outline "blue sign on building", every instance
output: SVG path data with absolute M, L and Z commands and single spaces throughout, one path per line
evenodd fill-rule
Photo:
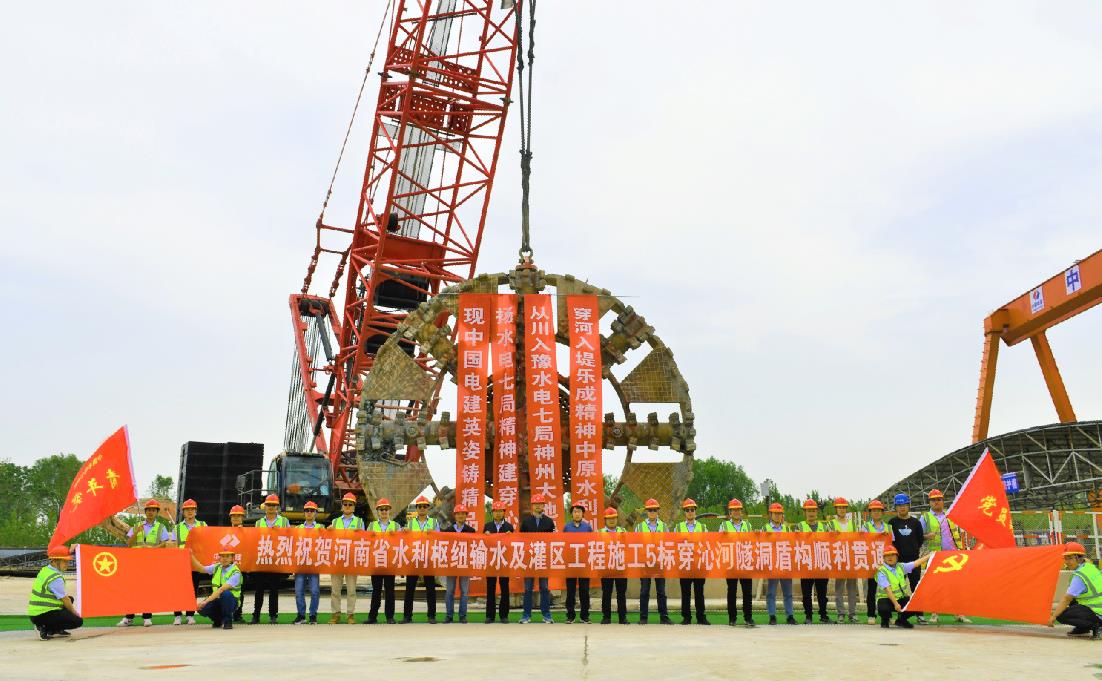
M 1001 477 L 1005 491 L 1009 494 L 1014 494 L 1018 493 L 1020 489 L 1018 479 L 1017 473 L 1013 472 L 1001 474 Z

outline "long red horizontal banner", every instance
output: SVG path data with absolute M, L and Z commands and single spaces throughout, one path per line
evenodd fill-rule
M 234 549 L 242 571 L 377 574 L 426 574 L 467 576 L 552 577 L 586 577 L 837 578 L 871 577 L 882 561 L 883 549 L 891 535 L 859 533 L 601 533 L 458 534 L 454 533 L 379 533 L 289 528 L 251 528 L 197 527 L 189 533 L 188 545 L 202 563 L 211 563 L 223 547 Z

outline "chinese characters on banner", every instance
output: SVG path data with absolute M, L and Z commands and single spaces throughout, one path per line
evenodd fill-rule
M 574 295 L 567 297 L 567 318 L 570 353 L 570 405 L 571 481 L 571 504 L 582 504 L 585 509 L 585 517 L 593 523 L 599 523 L 603 512 L 602 443 L 602 383 L 598 303 L 595 295 Z
M 527 417 L 528 463 L 532 495 L 541 494 L 549 499 L 543 511 L 561 527 L 563 520 L 563 493 L 561 459 L 561 434 L 555 330 L 556 324 L 551 295 L 524 295 L 523 313 L 524 317 L 525 380 Z
M 134 503 L 137 498 L 137 489 L 134 480 L 130 455 L 128 432 L 125 426 L 118 430 L 105 441 L 82 466 L 72 482 L 49 545 L 53 547 L 63 543 Z
M 392 574 L 425 574 L 458 576 L 565 577 L 591 577 L 830 578 L 870 577 L 882 561 L 884 544 L 890 540 L 889 534 L 847 533 L 594 533 L 472 534 L 440 533 L 377 533 L 291 528 L 230 528 L 205 526 L 192 529 L 188 540 L 200 562 L 211 562 L 222 545 L 236 536 L 239 567 L 246 572 Z
M 456 426 L 456 503 L 466 506 L 469 513 L 467 523 L 481 530 L 484 511 L 485 487 L 485 456 L 487 417 L 487 386 L 490 355 L 490 322 L 493 311 L 493 296 L 485 294 L 461 294 L 459 298 L 457 327 L 458 347 L 456 376 L 458 385 L 458 402 Z
M 495 431 L 493 465 L 493 480 L 494 500 L 504 503 L 507 507 L 505 518 L 515 527 L 519 527 L 519 441 L 517 428 L 516 387 L 516 294 L 494 295 L 493 334 L 491 348 L 493 360 L 493 400 Z
M 1016 546 L 1006 492 L 999 472 L 988 450 L 985 450 L 959 492 L 947 513 L 947 517 L 956 523 L 988 548 L 1007 548 Z

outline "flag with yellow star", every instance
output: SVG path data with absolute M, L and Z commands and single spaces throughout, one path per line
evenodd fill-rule
M 76 552 L 77 573 L 76 606 L 82 617 L 104 616 L 148 612 L 167 612 L 195 610 L 196 601 L 190 576 L 192 566 L 188 552 L 169 548 L 155 549 L 110 547 L 78 544 Z

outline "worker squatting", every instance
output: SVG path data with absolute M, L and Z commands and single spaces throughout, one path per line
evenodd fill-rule
M 884 505 L 877 499 L 868 504 L 869 520 L 860 524 L 849 514 L 846 499 L 835 499 L 836 517 L 828 521 L 819 520 L 819 504 L 810 499 L 803 503 L 804 521 L 785 523 L 783 506 L 772 504 L 761 532 L 844 532 L 893 533 L 893 544 L 886 547 L 874 577 L 865 581 L 866 622 L 888 628 L 894 616 L 897 627 L 914 628 L 910 618 L 925 624 L 922 613 L 903 612 L 923 567 L 934 551 L 964 549 L 960 529 L 945 516 L 943 494 L 933 489 L 929 495 L 931 509 L 917 518 L 910 515 L 908 495 L 896 495 L 894 517 L 884 518 Z M 1098 639 L 1102 630 L 1102 575 L 1079 544 L 1069 543 L 1065 551 L 1066 568 L 1075 571 L 1066 594 L 1053 610 L 1051 621 L 1074 626 L 1069 635 Z M 65 592 L 61 573 L 70 557 L 67 548 L 50 550 L 49 564 L 40 571 L 32 588 L 28 613 L 43 640 L 64 635 L 83 623 Z M 235 552 L 223 549 L 216 562 L 205 566 L 192 555 L 193 585 L 197 591 L 199 571 L 211 575 L 213 593 L 197 602 L 196 613 L 210 619 L 212 626 L 231 630 L 234 621 L 242 621 L 244 575 L 235 563 Z M 422 495 L 414 501 L 416 511 L 404 529 L 390 517 L 391 506 L 385 498 L 376 503 L 376 519 L 367 524 L 354 514 L 356 497 L 348 493 L 342 500 L 342 512 L 328 529 L 377 532 L 476 532 L 467 522 L 468 509 L 456 505 L 452 523 L 441 526 L 428 514 L 432 503 Z M 364 624 L 378 624 L 380 608 L 387 623 L 411 623 L 418 582 L 426 593 L 428 623 L 437 623 L 437 582 L 433 574 L 408 575 L 401 619 L 396 619 L 394 575 L 373 575 L 370 608 Z M 159 547 L 186 544 L 188 533 L 199 525 L 193 499 L 182 504 L 183 519 L 172 534 L 157 517 L 160 507 L 153 499 L 145 505 L 146 522 L 128 533 L 129 546 Z M 707 531 L 696 518 L 697 504 L 689 498 L 682 505 L 685 520 L 670 526 L 659 518 L 660 504 L 652 498 L 644 504 L 645 518 L 633 528 L 636 533 L 690 533 Z M 357 574 L 333 574 L 330 623 L 356 623 Z M 295 574 L 296 624 L 316 624 L 320 594 L 318 574 Z M 279 573 L 250 573 L 255 591 L 251 623 L 258 624 L 267 594 L 269 623 L 277 623 Z M 613 596 L 617 623 L 627 624 L 626 596 L 627 578 L 601 578 L 601 625 L 613 622 Z M 681 579 L 681 624 L 710 625 L 705 612 L 702 577 Z M 742 625 L 754 628 L 750 579 L 727 579 L 727 624 L 738 625 L 740 589 Z M 660 624 L 674 624 L 668 613 L 665 578 L 641 578 L 638 624 L 649 623 L 652 587 Z M 466 623 L 470 577 L 445 577 L 445 623 Z M 811 623 L 817 606 L 819 622 L 832 623 L 827 611 L 827 579 L 800 579 L 804 623 Z M 566 578 L 566 622 L 590 622 L 590 579 Z M 530 623 L 537 595 L 542 622 L 552 624 L 547 578 L 525 578 L 520 623 Z M 508 578 L 487 577 L 486 622 L 508 623 L 510 607 Z M 781 591 L 786 624 L 795 625 L 791 579 L 767 579 L 766 601 L 769 625 L 777 625 L 776 594 Z M 835 593 L 838 621 L 855 622 L 860 579 L 836 579 Z M 535 494 L 531 501 L 532 513 L 521 521 L 520 532 L 557 532 L 554 521 L 543 512 L 547 499 Z M 754 532 L 738 499 L 731 499 L 720 533 Z M 265 516 L 256 522 L 256 527 L 289 527 L 275 495 L 265 498 Z M 484 534 L 506 534 L 517 531 L 505 518 L 506 505 L 495 501 Z M 562 532 L 593 532 L 581 505 L 575 505 Z M 608 508 L 599 532 L 623 533 L 617 509 Z M 317 505 L 306 503 L 304 528 L 323 528 L 316 520 Z M 242 527 L 245 509 L 235 505 L 230 512 L 230 527 Z M 175 624 L 195 624 L 194 612 L 176 613 Z M 117 626 L 133 626 L 134 615 L 126 615 Z M 152 613 L 143 613 L 143 626 L 152 626 Z M 346 595 L 342 612 L 342 587 Z

